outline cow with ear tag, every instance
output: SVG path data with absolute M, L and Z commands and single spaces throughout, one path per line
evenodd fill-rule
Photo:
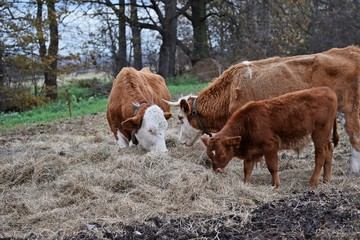
M 337 113 L 338 103 L 336 95 L 334 91 L 327 87 L 318 87 L 286 94 L 272 99 L 251 102 L 236 111 L 229 119 L 225 125 L 217 135 L 211 138 L 205 137 L 200 138 L 206 147 L 206 152 L 209 158 L 212 160 L 213 170 L 217 172 L 222 172 L 232 158 L 236 157 L 244 160 L 244 182 L 249 183 L 254 163 L 264 156 L 267 167 L 272 176 L 272 185 L 276 187 L 280 187 L 280 181 L 278 173 L 278 151 L 284 149 L 300 149 L 306 145 L 310 135 L 314 144 L 315 152 L 315 167 L 312 175 L 310 179 L 310 186 L 317 186 L 320 176 L 321 170 L 324 169 L 324 173 L 323 178 L 325 182 L 330 181 L 332 173 L 332 159 L 333 147 L 329 138 L 332 132 L 332 141 L 335 147 L 339 140 L 339 136 L 337 132 L 336 111 Z
M 167 119 L 171 118 L 170 108 L 162 99 L 170 100 L 170 93 L 163 78 L 159 75 L 152 73 L 147 67 L 139 71 L 130 67 L 126 67 L 121 70 L 114 81 L 109 97 L 106 116 L 110 127 L 120 148 L 124 148 L 130 145 L 139 145 L 147 151 L 152 151 L 167 152 L 167 148 L 165 142 L 165 132 L 168 126 Z

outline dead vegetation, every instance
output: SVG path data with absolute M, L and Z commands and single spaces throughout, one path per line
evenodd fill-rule
M 350 146 L 341 124 L 338 129 L 341 134 L 340 146 L 335 149 L 332 181 L 326 184 L 322 183 L 315 189 L 308 188 L 308 183 L 314 166 L 313 151 L 311 146 L 300 153 L 286 152 L 281 154 L 281 187 L 275 191 L 270 184 L 270 175 L 265 166 L 252 176 L 252 184 L 244 186 L 242 182 L 243 176 L 243 166 L 241 161 L 233 160 L 225 170 L 225 174 L 213 174 L 201 142 L 190 148 L 181 145 L 177 140 L 178 130 L 175 118 L 171 118 L 167 138 L 168 154 L 147 153 L 136 147 L 118 150 L 103 113 L 80 118 L 20 129 L 0 137 L 0 213 L 1 219 L 0 238 L 65 239 L 155 239 L 187 239 L 191 238 L 204 239 L 254 239 L 275 238 L 300 239 L 307 238 L 330 239 L 354 239 L 360 237 L 360 177 L 348 175 L 350 150 Z

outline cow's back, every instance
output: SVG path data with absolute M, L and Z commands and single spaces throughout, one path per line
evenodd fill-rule
M 169 111 L 170 107 L 161 100 L 163 99 L 170 100 L 170 93 L 167 87 L 164 79 L 159 75 L 150 72 L 150 70 L 144 70 L 138 71 L 133 68 L 125 67 L 119 73 L 114 81 L 110 94 L 109 98 L 109 102 L 121 103 L 122 106 L 128 107 L 129 103 L 132 107 L 132 103 L 136 102 L 140 104 L 146 102 L 159 105 L 164 111 Z
M 152 73 L 148 68 L 143 68 L 139 73 L 143 78 L 144 82 L 146 82 L 146 86 L 144 83 L 144 87 L 148 89 L 151 89 L 148 96 L 146 96 L 150 102 L 155 101 L 153 102 L 161 107 L 165 112 L 169 112 L 170 110 L 170 106 L 163 101 L 162 100 L 162 99 L 167 100 L 169 101 L 171 97 L 170 93 L 166 85 L 166 83 L 165 79 L 161 76 L 157 74 Z
M 281 58 L 273 58 L 251 62 L 247 65 L 240 64 L 237 68 L 242 68 L 242 71 L 237 70 L 234 76 L 230 96 L 229 112 L 233 112 L 240 107 L 250 101 L 261 100 L 278 96 L 287 93 L 319 86 L 327 86 L 333 89 L 337 94 L 339 98 L 339 107 L 344 108 L 342 96 L 347 95 L 343 92 L 353 90 L 354 79 L 359 78 L 360 58 L 360 48 L 351 46 L 346 48 L 337 48 L 331 49 L 322 53 Z M 344 101 L 348 102 L 349 98 Z

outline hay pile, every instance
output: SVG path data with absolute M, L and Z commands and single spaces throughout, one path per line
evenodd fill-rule
M 350 146 L 340 125 L 339 129 L 342 139 L 334 154 L 333 179 L 329 184 L 322 183 L 314 190 L 307 186 L 314 166 L 313 149 L 309 147 L 299 155 L 289 152 L 282 153 L 280 178 L 282 182 L 280 189 L 274 190 L 270 184 L 270 174 L 264 165 L 261 170 L 253 175 L 250 186 L 243 186 L 243 162 L 233 160 L 225 170 L 225 174 L 214 174 L 200 142 L 189 148 L 181 145 L 177 140 L 178 132 L 176 117 L 171 118 L 167 138 L 169 154 L 147 153 L 136 147 L 118 150 L 103 113 L 79 118 L 21 129 L 1 137 L 0 146 L 0 212 L 1 218 L 0 237 L 53 239 L 58 238 L 110 238 L 137 238 L 141 239 L 155 237 L 162 239 L 181 238 L 225 238 L 270 236 L 276 232 L 281 236 L 282 232 L 273 230 L 283 229 L 284 233 L 293 229 L 291 222 L 299 231 L 291 232 L 298 238 L 306 236 L 325 236 L 336 230 L 340 237 L 355 237 L 360 230 L 359 216 L 360 182 L 359 176 L 348 176 Z M 316 224 L 324 211 L 328 211 L 337 224 L 330 220 L 323 224 L 311 226 L 309 231 L 305 231 L 307 219 L 312 215 Z M 345 218 L 341 224 L 337 217 Z M 282 223 L 282 218 L 287 219 L 288 223 Z M 266 233 L 267 228 L 269 235 L 260 235 Z M 293 221 L 289 221 L 293 213 Z M 320 212 L 314 212 L 317 208 Z

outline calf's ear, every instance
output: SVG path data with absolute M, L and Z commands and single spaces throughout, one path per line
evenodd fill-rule
M 135 116 L 135 117 L 130 118 L 122 122 L 122 124 L 121 124 L 125 129 L 130 130 L 136 130 L 140 128 L 141 126 L 141 119 Z
M 241 137 L 239 136 L 235 136 L 237 137 L 227 137 L 222 140 L 225 145 L 232 146 L 239 148 L 241 143 Z
M 186 115 L 190 114 L 190 106 L 186 100 L 184 99 L 183 98 L 180 102 L 180 108 Z
M 201 138 L 202 143 L 203 142 L 206 147 L 208 146 L 208 142 L 210 138 L 205 136 L 204 136 L 202 137 Z
M 164 116 L 167 121 L 172 115 L 170 112 L 164 112 Z

